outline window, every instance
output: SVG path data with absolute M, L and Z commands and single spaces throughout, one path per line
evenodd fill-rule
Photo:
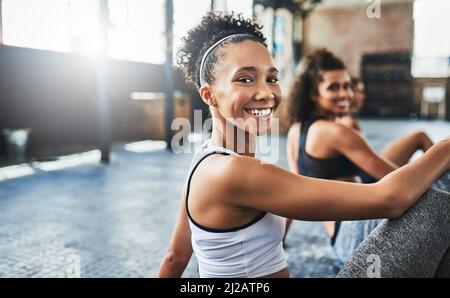
M 109 0 L 110 27 L 109 34 L 109 55 L 111 58 L 143 62 L 158 64 L 163 64 L 165 61 L 165 13 L 165 0 Z
M 447 17 L 450 10 L 450 2 L 445 0 L 416 0 L 414 4 L 414 49 L 413 56 L 412 73 L 414 77 L 447 77 L 449 73 L 450 41 L 450 19 Z
M 253 17 L 253 0 L 227 0 L 226 7 L 227 5 L 226 10 L 230 12 L 233 11 L 236 13 L 242 13 L 245 18 L 248 18 L 252 19 Z
M 90 54 L 97 52 L 100 48 L 100 0 L 2 0 L 3 43 L 7 45 L 65 52 L 72 52 Z M 164 47 L 165 43 L 164 36 L 164 30 L 165 0 L 108 0 L 108 6 L 110 18 L 108 53 L 111 58 L 159 64 L 164 63 L 165 59 Z
M 237 14 L 242 13 L 245 18 L 250 18 L 250 20 L 253 16 L 253 0 L 213 0 L 213 6 L 215 11 L 220 11 L 233 12 Z
M 98 1 L 68 0 L 41 0 L 37 1 L 27 0 L 2 0 L 2 7 L 3 43 L 8 45 L 65 52 L 84 50 L 82 46 L 91 46 L 96 43 L 99 32 L 99 5 Z
M 209 11 L 211 7 L 212 1 L 214 1 L 214 6 L 216 11 L 227 11 L 229 12 L 233 11 L 237 13 L 243 13 L 244 17 L 249 18 L 253 18 L 253 0 L 198 0 L 194 1 L 178 0 L 174 0 L 174 29 L 173 27 L 174 38 L 173 42 L 174 56 L 176 55 L 178 49 L 181 45 L 181 40 L 186 34 L 188 30 L 200 22 L 201 17 Z
M 198 0 L 194 1 L 178 0 L 174 0 L 174 12 L 173 21 L 174 19 L 173 32 L 174 37 L 173 44 L 173 53 L 175 57 L 178 49 L 181 45 L 181 39 L 186 35 L 187 31 L 199 23 L 201 18 L 206 12 L 210 10 L 211 0 Z
M 2 0 L 3 21 L 3 43 L 7 45 L 57 51 L 90 54 L 96 53 L 100 48 L 100 0 Z M 162 64 L 165 60 L 165 0 L 108 0 L 109 19 L 108 44 L 108 54 L 110 58 L 157 64 Z M 174 25 L 173 30 L 174 36 L 173 45 L 174 55 L 181 44 L 181 39 L 201 18 L 211 7 L 211 0 L 197 0 L 193 1 L 179 0 L 174 0 Z M 247 18 L 253 18 L 252 0 L 216 0 L 218 6 L 216 10 L 233 11 L 241 13 Z

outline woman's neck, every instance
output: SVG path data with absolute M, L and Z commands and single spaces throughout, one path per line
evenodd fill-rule
M 207 146 L 218 146 L 226 148 L 231 150 L 241 155 L 249 156 L 254 157 L 255 155 L 257 137 L 247 132 L 241 130 L 235 126 L 231 125 L 217 125 L 213 123 L 213 128 L 211 138 Z
M 318 108 L 316 108 L 312 115 L 319 116 L 326 118 L 329 120 L 335 120 L 338 116 L 334 114 L 330 113 L 325 110 Z

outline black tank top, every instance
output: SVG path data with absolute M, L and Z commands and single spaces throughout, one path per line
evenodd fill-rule
M 315 158 L 307 153 L 305 147 L 308 131 L 311 125 L 316 121 L 320 119 L 325 119 L 324 117 L 316 116 L 312 116 L 302 124 L 300 138 L 299 153 L 297 163 L 300 169 L 302 175 L 312 177 L 332 180 L 345 177 L 355 176 L 359 176 L 363 184 L 364 183 L 373 183 L 377 181 L 376 179 L 372 177 L 361 169 L 346 157 L 343 155 L 333 158 Z M 331 238 L 331 244 L 334 245 L 340 226 L 341 221 L 335 221 L 335 230 L 334 234 Z
M 329 179 L 334 179 L 352 176 L 356 176 L 360 170 L 357 166 L 346 157 L 342 155 L 334 158 L 316 158 L 308 154 L 305 149 L 306 140 L 309 128 L 316 121 L 320 119 L 325 119 L 324 117 L 316 116 L 312 116 L 302 124 L 300 138 L 299 154 L 298 165 L 302 175 L 318 178 Z

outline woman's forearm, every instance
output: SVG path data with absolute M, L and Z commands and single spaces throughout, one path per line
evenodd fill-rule
M 392 191 L 394 203 L 395 203 L 400 215 L 407 209 L 417 201 L 417 200 L 432 184 L 443 172 L 449 169 L 450 159 L 450 139 L 447 139 L 434 145 L 418 159 L 408 164 L 385 176 L 380 182 L 385 184 L 389 191 Z
M 158 275 L 158 277 L 163 278 L 177 278 L 181 277 L 189 261 L 190 257 L 177 258 L 173 253 L 169 252 L 167 252 L 161 264 L 160 269 Z

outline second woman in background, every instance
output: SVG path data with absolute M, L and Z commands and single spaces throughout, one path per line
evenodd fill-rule
M 417 150 L 426 151 L 434 144 L 424 132 L 413 133 L 396 140 L 384 148 L 381 153 L 376 153 L 365 140 L 360 133 L 360 128 L 355 116 L 351 115 L 351 105 L 358 111 L 363 103 L 360 97 L 361 90 L 354 90 L 361 87 L 357 82 L 353 82 L 343 62 L 331 52 L 325 49 L 320 49 L 306 57 L 303 71 L 299 75 L 291 91 L 288 101 L 288 110 L 292 125 L 288 133 L 287 152 L 288 163 L 291 171 L 310 177 L 353 182 L 373 183 L 398 168 L 406 164 Z M 336 253 L 339 264 L 343 263 L 364 238 L 381 220 L 370 220 L 347 224 L 341 229 L 341 222 L 324 222 L 326 230 Z M 286 233 L 291 221 L 287 220 Z

